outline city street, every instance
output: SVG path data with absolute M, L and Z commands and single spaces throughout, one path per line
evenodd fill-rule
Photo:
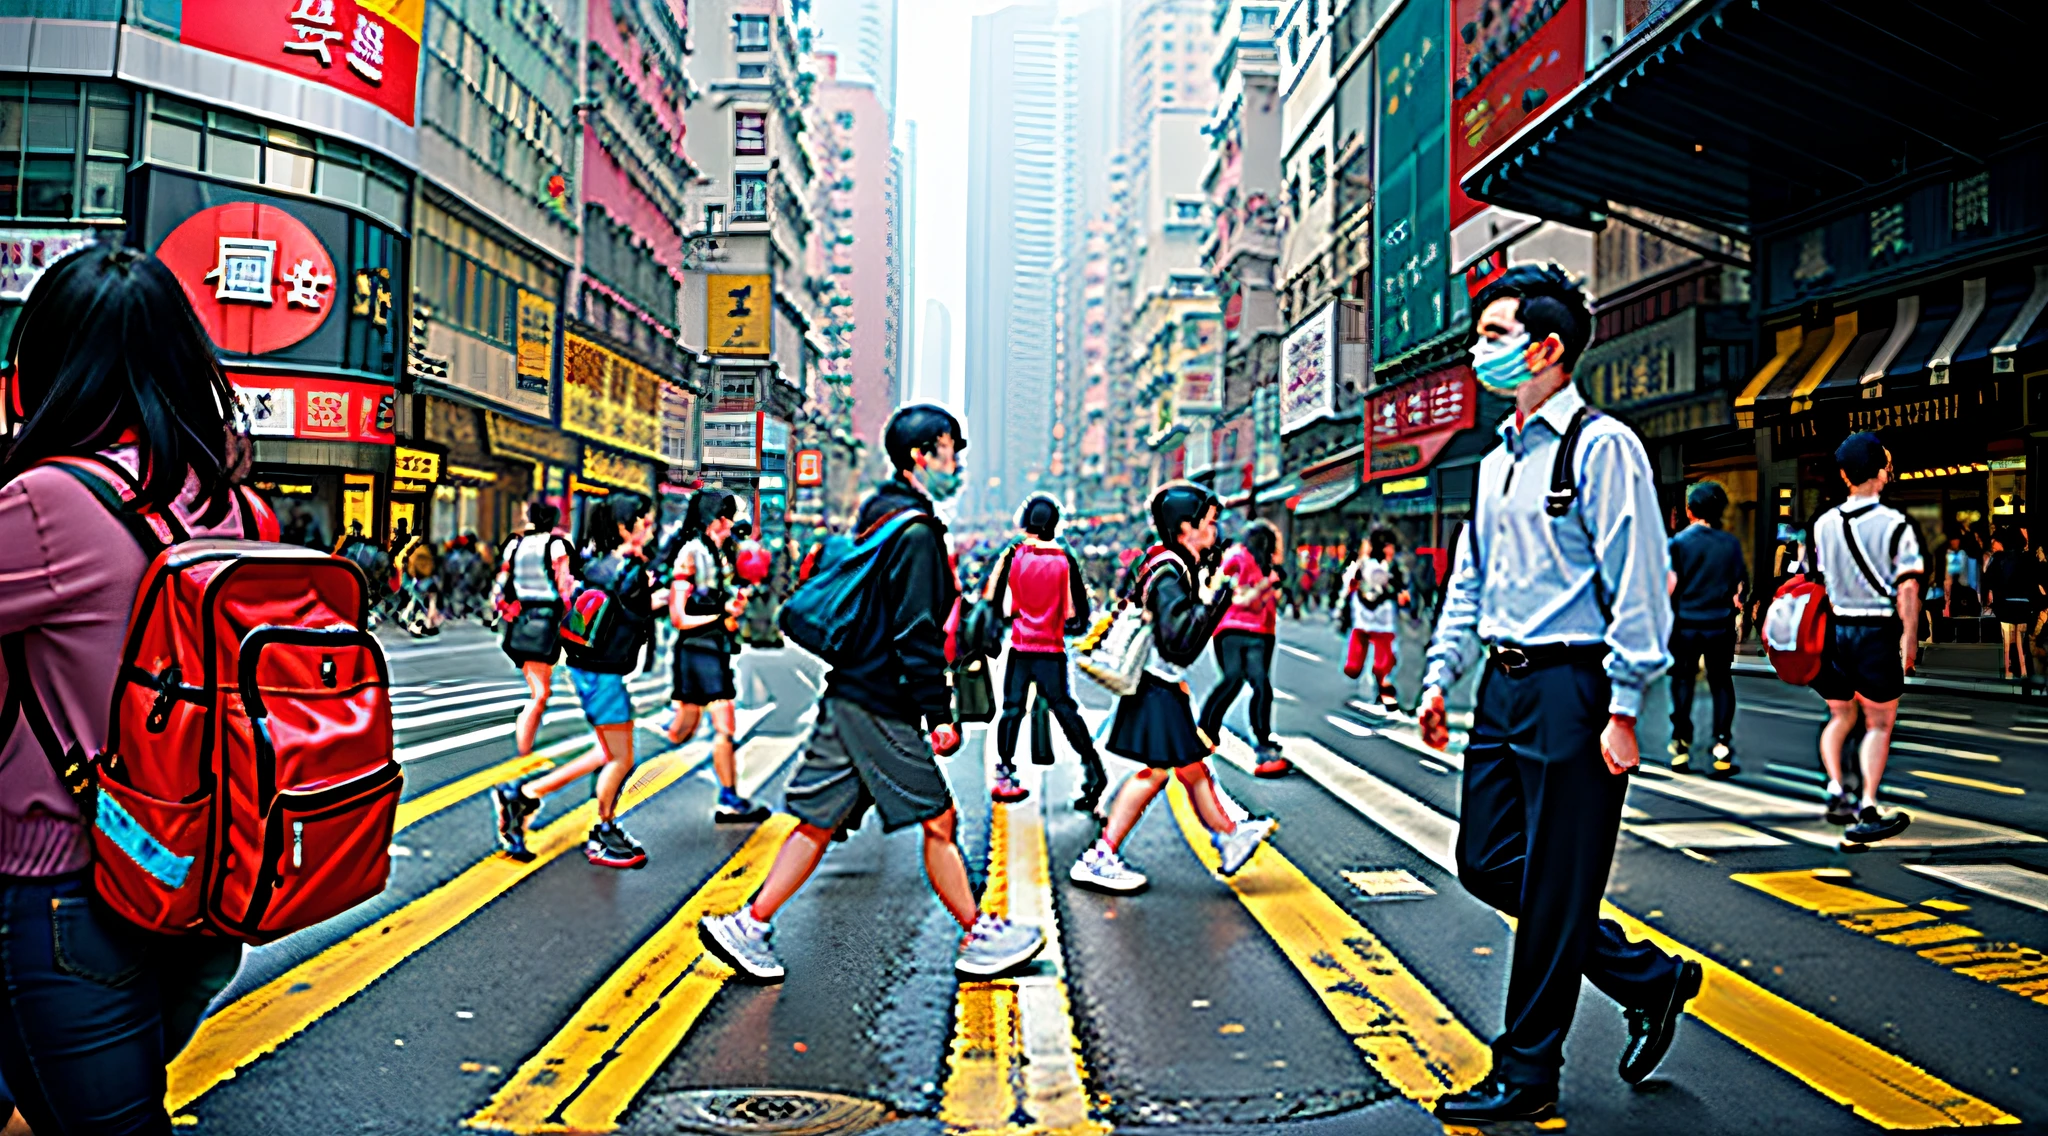
M 1361 709 L 1326 620 L 1282 624 L 1275 726 L 1299 772 L 1281 781 L 1253 780 L 1248 745 L 1230 738 L 1216 763 L 1228 794 L 1249 811 L 1281 818 L 1278 838 L 1227 883 L 1182 796 L 1155 804 L 1124 850 L 1153 880 L 1148 892 L 1116 900 L 1070 887 L 1064 869 L 1095 836 L 1094 821 L 1068 807 L 1078 773 L 1062 740 L 1056 767 L 1024 770 L 1031 797 L 992 816 L 985 788 L 990 736 L 978 726 L 946 767 L 960 804 L 962 842 L 987 908 L 1050 923 L 1048 951 L 1022 976 L 963 986 L 951 971 L 956 930 L 923 884 L 917 837 L 867 828 L 839 847 L 776 923 L 785 983 L 746 987 L 700 947 L 695 921 L 749 896 L 791 821 L 714 829 L 707 734 L 672 751 L 653 729 L 665 717 L 666 671 L 637 677 L 642 763 L 626 794 L 622 821 L 650 852 L 645 870 L 616 873 L 583 862 L 584 794 L 550 800 L 536 821 L 530 865 L 494 855 L 488 785 L 590 743 L 564 680 L 534 759 L 511 761 L 510 724 L 524 690 L 490 637 L 463 625 L 423 642 L 388 637 L 406 788 L 388 893 L 332 923 L 258 950 L 171 1073 L 172 1116 L 202 1132 L 704 1131 L 1075 1132 L 1147 1129 L 1355 1133 L 1443 1131 L 1420 1104 L 1479 1078 L 1499 1019 L 1511 929 L 1461 890 L 1450 867 L 1460 759 L 1422 750 L 1409 722 Z M 1587 987 L 1567 1052 L 1561 1111 L 1571 1129 L 1587 1131 L 1841 1132 L 2003 1124 L 2048 1131 L 2040 1039 L 2048 1022 L 2048 777 L 2041 772 L 2048 714 L 2014 703 L 1909 692 L 1889 784 L 1917 821 L 1903 837 L 1865 854 L 1842 853 L 1820 821 L 1813 744 L 1823 710 L 1806 692 L 1745 676 L 1736 736 L 1744 772 L 1728 784 L 1647 768 L 1636 776 L 1607 899 L 1627 929 L 1705 962 L 1708 982 L 1656 1077 L 1632 1091 L 1613 1072 L 1626 1029 L 1615 1006 Z M 820 665 L 790 650 L 742 654 L 741 787 L 779 805 L 781 781 L 814 715 Z M 1643 749 L 1659 765 L 1666 712 L 1645 707 Z M 1110 700 L 1081 682 L 1087 716 L 1099 726 Z

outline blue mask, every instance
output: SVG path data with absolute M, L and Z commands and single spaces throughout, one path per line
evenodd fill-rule
M 1531 340 L 1526 331 L 1512 337 L 1496 341 L 1481 337 L 1470 350 L 1475 373 L 1479 382 L 1490 390 L 1500 393 L 1509 393 L 1531 379 L 1533 375 L 1527 364 L 1526 352 Z
M 962 484 L 962 476 L 957 467 L 953 470 L 947 472 L 929 468 L 920 473 L 919 479 L 934 502 L 949 500 L 957 494 Z

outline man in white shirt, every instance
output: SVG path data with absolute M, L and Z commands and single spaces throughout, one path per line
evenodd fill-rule
M 1823 574 L 1833 615 L 1820 673 L 1810 685 L 1826 702 L 1831 716 L 1820 736 L 1820 756 L 1828 777 L 1826 815 L 1829 822 L 1845 825 L 1844 841 L 1861 845 L 1899 835 L 1912 821 L 1904 811 L 1881 813 L 1876 802 L 1906 673 L 1914 665 L 1925 565 L 1920 538 L 1908 518 L 1879 500 L 1892 475 L 1891 456 L 1874 433 L 1862 432 L 1848 437 L 1836 451 L 1837 464 L 1850 496 L 1814 521 L 1811 537 L 1813 566 Z M 1860 803 L 1850 797 L 1842 785 L 1842 750 L 1860 712 L 1865 729 L 1860 756 L 1862 779 Z

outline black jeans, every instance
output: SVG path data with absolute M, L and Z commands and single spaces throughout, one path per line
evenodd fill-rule
M 1033 685 L 1059 723 L 1069 742 L 1091 770 L 1100 769 L 1100 759 L 1068 684 L 1067 659 L 1064 652 L 1027 652 L 1012 649 L 1005 667 L 1003 707 L 997 729 L 998 754 L 1001 765 L 1012 768 L 1019 732 L 1024 716 L 1031 707 L 1029 696 Z
M 57 878 L 0 880 L 0 978 L 4 978 L 6 998 L 0 1002 L 0 1068 L 23 1116 L 38 1134 L 169 1134 L 172 1130 L 164 1106 L 167 1064 L 192 1036 L 209 1000 L 231 981 L 241 961 L 240 943 L 215 937 L 158 935 L 130 925 L 95 899 L 86 872 Z
M 1462 807 L 1456 851 L 1460 880 L 1472 895 L 1519 921 L 1513 940 L 1503 1033 L 1493 1046 L 1495 1074 L 1513 1084 L 1556 1084 L 1564 1039 L 1573 1019 L 1582 975 L 1624 1007 L 1648 1007 L 1669 994 L 1680 961 L 1649 944 L 1629 941 L 1617 924 L 1598 915 L 1611 864 L 1628 777 L 1611 774 L 1599 753 L 1599 735 L 1608 720 L 1609 683 L 1597 660 L 1546 666 L 1514 678 L 1489 667 L 1482 681 L 1463 776 Z
M 1218 633 L 1214 638 L 1214 651 L 1222 677 L 1204 702 L 1199 724 L 1205 736 L 1213 740 L 1219 737 L 1224 717 L 1242 687 L 1249 683 L 1252 690 L 1249 718 L 1258 745 L 1270 743 L 1273 694 L 1271 678 L 1274 636 L 1260 633 L 1231 630 Z
M 1672 631 L 1669 646 L 1673 659 L 1670 673 L 1672 739 L 1690 744 L 1694 734 L 1692 712 L 1696 684 L 1702 657 L 1713 704 L 1713 740 L 1719 744 L 1731 741 L 1736 702 L 1731 670 L 1736 636 L 1732 629 L 1702 629 L 1679 627 Z

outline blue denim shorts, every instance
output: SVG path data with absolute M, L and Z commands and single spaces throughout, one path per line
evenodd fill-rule
M 625 685 L 625 675 L 585 671 L 574 667 L 568 667 L 568 673 L 587 720 L 593 726 L 628 724 L 634 721 L 633 707 Z

